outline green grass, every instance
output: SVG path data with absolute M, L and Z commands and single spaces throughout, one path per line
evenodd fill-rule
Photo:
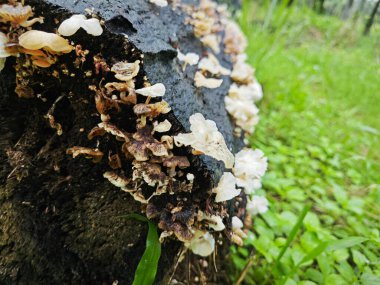
M 371 37 L 361 37 L 362 23 L 343 22 L 337 18 L 317 14 L 305 7 L 297 6 L 291 9 L 276 7 L 270 14 L 270 1 L 264 1 L 267 5 L 256 6 L 253 1 L 245 1 L 240 23 L 249 40 L 249 60 L 256 69 L 256 76 L 263 86 L 266 98 L 260 103 L 261 120 L 251 140 L 252 146 L 261 148 L 268 157 L 270 165 L 263 182 L 264 188 L 271 203 L 270 211 L 254 219 L 254 226 L 244 248 L 232 247 L 232 259 L 234 267 L 230 274 L 235 281 L 239 277 L 253 250 L 253 264 L 246 273 L 244 284 L 358 284 L 371 285 L 380 284 L 380 61 L 380 27 L 375 25 Z M 299 219 L 306 205 L 312 205 L 304 219 Z

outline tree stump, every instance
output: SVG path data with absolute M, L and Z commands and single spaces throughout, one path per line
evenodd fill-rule
M 121 191 L 103 178 L 103 173 L 108 166 L 106 161 L 95 164 L 83 157 L 74 159 L 65 153 L 67 149 L 74 146 L 97 147 L 99 142 L 87 138 L 88 132 L 99 123 L 99 116 L 96 111 L 93 92 L 89 90 L 89 85 L 101 81 L 102 73 L 98 74 L 88 59 L 80 68 L 73 68 L 74 55 L 62 55 L 53 67 L 30 74 L 28 78 L 33 90 L 33 98 L 19 98 L 15 92 L 18 58 L 8 58 L 0 77 L 0 124 L 1 128 L 0 145 L 1 168 L 0 203 L 0 284 L 111 284 L 117 280 L 121 284 L 131 284 L 137 264 L 144 250 L 147 228 L 144 224 L 121 216 L 131 213 L 140 213 L 142 207 L 129 194 Z M 164 99 L 170 104 L 172 111 L 165 117 L 173 124 L 172 132 L 189 131 L 189 116 L 198 112 L 215 121 L 229 148 L 235 153 L 243 146 L 242 139 L 233 135 L 234 126 L 224 107 L 224 99 L 231 84 L 229 76 L 223 76 L 223 85 L 217 89 L 195 88 L 193 80 L 196 67 L 189 66 L 183 71 L 176 62 L 177 48 L 203 55 L 207 52 L 186 21 L 186 11 L 172 6 L 161 8 L 147 1 L 123 0 L 89 0 L 69 1 L 47 0 L 29 0 L 26 4 L 33 7 L 35 16 L 44 16 L 44 24 L 35 24 L 32 28 L 54 33 L 58 24 L 73 14 L 85 14 L 87 8 L 104 20 L 104 34 L 94 38 L 81 29 L 69 40 L 89 51 L 89 59 L 101 53 L 104 62 L 133 61 L 140 58 L 143 62 L 143 70 L 137 77 L 136 84 L 141 87 L 144 75 L 151 83 L 161 82 L 168 88 Z M 218 182 L 224 170 L 224 163 L 203 155 L 191 158 L 192 168 L 199 179 L 198 188 L 210 189 Z M 174 241 L 164 243 L 157 277 L 158 283 L 174 264 L 181 243 Z M 132 109 L 126 106 L 117 120 L 127 128 L 131 123 Z M 116 143 L 105 137 L 100 139 L 104 156 L 114 151 Z M 232 68 L 230 57 L 222 52 L 216 57 L 224 67 Z M 57 133 L 56 122 L 62 126 L 62 134 Z M 59 76 L 47 76 L 49 72 L 58 72 Z M 87 76 L 85 70 L 92 70 L 93 76 Z M 196 6 L 196 1 L 183 1 Z M 48 121 L 53 113 L 54 123 Z

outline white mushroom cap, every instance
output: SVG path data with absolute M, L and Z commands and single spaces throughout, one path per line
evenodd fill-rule
M 200 211 L 198 219 L 200 221 L 204 220 L 209 221 L 209 227 L 213 229 L 215 231 L 223 231 L 225 228 L 222 217 L 216 215 L 212 215 L 204 214 L 206 213 Z
M 241 191 L 240 189 L 236 189 L 236 180 L 232 173 L 226 172 L 225 172 L 221 178 L 217 187 L 213 189 L 213 193 L 216 193 L 215 202 L 221 202 L 230 200 L 235 197 L 239 195 Z
M 243 228 L 244 226 L 243 222 L 236 216 L 233 216 L 232 219 L 232 230 L 235 230 Z
M 183 54 L 178 48 L 177 51 L 177 57 L 179 61 L 185 62 L 185 64 L 194 65 L 196 65 L 199 61 L 199 55 L 195 53 L 189 53 Z
M 248 84 L 253 82 L 254 80 L 254 69 L 248 64 L 242 61 L 237 61 L 233 67 L 233 69 L 231 75 L 232 80 L 241 84 Z
M 172 126 L 172 125 L 167 119 L 162 122 L 155 124 L 153 129 L 155 132 L 159 132 L 160 133 L 169 131 Z
M 234 156 L 227 147 L 223 135 L 219 132 L 217 127 L 214 121 L 210 120 L 206 120 L 202 114 L 196 113 L 191 116 L 189 120 L 191 125 L 190 127 L 191 133 L 185 134 L 179 134 L 173 138 L 177 145 L 183 145 L 190 146 L 194 149 L 214 158 L 223 161 L 227 169 L 228 168 L 232 168 L 234 163 Z
M 267 159 L 262 151 L 258 149 L 255 150 L 251 149 L 243 149 L 235 155 L 235 163 L 234 167 L 233 172 L 236 177 L 237 185 L 245 188 L 245 193 L 250 194 L 254 190 L 261 188 L 261 184 L 260 179 L 265 173 L 267 169 L 268 165 Z
M 154 4 L 160 7 L 164 7 L 168 5 L 168 4 L 167 0 L 149 0 L 149 2 Z
M 195 254 L 205 257 L 210 255 L 214 250 L 215 246 L 215 240 L 212 235 L 208 232 L 205 233 L 201 231 L 197 231 L 192 239 L 188 245 L 187 245 L 191 251 Z
M 54 33 L 48 33 L 43 31 L 35 30 L 29 30 L 21 35 L 19 38 L 19 44 L 23 47 L 31 50 L 48 49 L 55 52 L 67 53 L 71 52 L 73 48 L 66 39 Z
M 194 78 L 196 87 L 204 87 L 212 89 L 220 87 L 223 81 L 223 79 L 207 78 L 199 71 L 197 71 Z
M 165 95 L 166 89 L 163 83 L 158 83 L 157 84 L 147 87 L 135 90 L 136 93 L 144 96 L 157 97 L 161 97 Z
M 201 38 L 201 42 L 206 46 L 210 47 L 216 54 L 219 54 L 220 52 L 220 37 L 214 34 L 209 34 L 211 35 L 207 35 Z
M 202 58 L 198 65 L 198 68 L 203 71 L 207 71 L 215 75 L 230 75 L 231 73 L 231 71 L 221 66 L 218 60 L 215 56 L 210 53 L 207 57 Z
M 255 125 L 259 122 L 259 110 L 253 102 L 242 100 L 238 100 L 229 96 L 225 96 L 225 106 L 229 114 L 235 119 L 236 125 L 240 127 L 248 133 L 252 133 Z
M 252 199 L 248 198 L 247 207 L 246 205 L 247 212 L 251 215 L 263 214 L 264 213 L 268 210 L 269 203 L 268 201 L 265 197 L 261 196 L 252 196 Z
M 89 34 L 95 36 L 100 36 L 103 32 L 103 30 L 98 19 L 94 18 L 88 19 L 84 15 L 78 14 L 79 15 L 74 15 L 67 19 L 62 22 L 58 29 L 58 31 L 61 35 L 66 36 L 71 36 L 77 32 L 80 28 L 82 28 Z
M 263 91 L 261 85 L 255 80 L 254 82 L 247 85 L 238 85 L 234 82 L 230 87 L 228 96 L 236 100 L 238 100 L 250 102 L 254 101 L 255 102 L 260 100 L 263 96 Z
M 8 41 L 8 37 L 2 32 L 0 32 L 0 58 L 4 58 L 12 55 L 5 50 L 5 45 Z

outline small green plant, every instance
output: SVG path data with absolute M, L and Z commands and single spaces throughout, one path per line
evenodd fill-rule
M 132 285 L 152 285 L 155 279 L 157 271 L 158 263 L 160 258 L 161 252 L 161 244 L 159 241 L 157 226 L 152 222 L 147 219 L 147 218 L 137 214 L 130 214 L 124 217 L 128 218 L 132 218 L 142 222 L 148 222 L 148 233 L 146 243 L 146 247 L 142 257 L 138 265 L 135 273 L 134 280 Z

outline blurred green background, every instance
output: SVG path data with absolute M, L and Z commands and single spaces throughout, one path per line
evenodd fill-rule
M 252 1 L 244 0 L 242 12 L 236 16 L 249 40 L 248 54 L 250 63 L 256 68 L 256 76 L 263 87 L 265 96 L 260 104 L 261 120 L 250 140 L 252 147 L 263 149 L 269 160 L 269 170 L 263 181 L 263 190 L 271 203 L 269 212 L 254 218 L 254 224 L 244 247 L 231 247 L 231 278 L 234 284 L 324 284 L 328 285 L 347 284 L 380 285 L 380 66 L 380 7 L 375 15 L 369 31 L 364 35 L 365 28 L 379 1 L 341 0 L 310 0 L 300 1 L 260 0 Z

